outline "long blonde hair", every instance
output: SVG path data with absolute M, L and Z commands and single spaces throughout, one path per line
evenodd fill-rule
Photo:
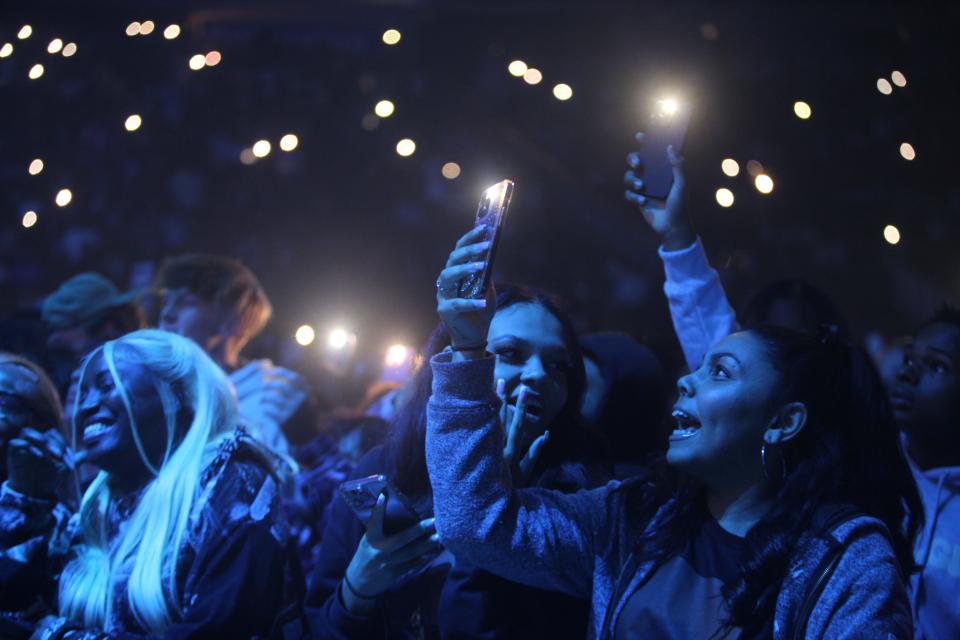
M 134 511 L 113 541 L 108 538 L 106 517 L 111 498 L 108 472 L 101 471 L 84 494 L 80 508 L 80 542 L 74 547 L 75 557 L 64 570 L 59 585 L 60 613 L 93 628 L 110 630 L 113 613 L 114 592 L 125 580 L 128 607 L 140 624 L 152 634 L 161 635 L 178 616 L 180 605 L 176 572 L 178 555 L 186 539 L 190 517 L 200 492 L 201 473 L 220 445 L 236 428 L 236 401 L 223 371 L 191 340 L 161 330 L 140 330 L 109 342 L 88 356 L 81 372 L 80 385 L 88 363 L 95 354 L 101 353 L 126 410 L 141 460 L 155 475 L 146 486 Z M 146 368 L 160 397 L 165 420 L 166 446 L 159 467 L 146 456 L 139 433 L 140 428 L 157 428 L 161 425 L 138 425 L 122 378 L 117 374 L 117 356 Z M 180 442 L 176 443 L 178 417 L 187 408 L 192 419 Z M 76 424 L 74 420 L 73 442 L 76 447 Z

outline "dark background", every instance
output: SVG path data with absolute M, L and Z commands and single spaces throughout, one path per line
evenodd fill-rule
M 395 340 L 419 345 L 435 322 L 434 279 L 455 239 L 470 226 L 482 187 L 507 176 L 518 186 L 500 250 L 498 278 L 542 286 L 566 298 L 586 329 L 625 329 L 646 340 L 672 365 L 678 352 L 662 294 L 657 240 L 623 197 L 622 176 L 633 133 L 641 125 L 644 100 L 667 88 L 679 90 L 697 111 L 687 141 L 691 215 L 736 307 L 767 281 L 789 275 L 810 279 L 835 298 L 858 336 L 873 332 L 889 337 L 908 332 L 942 300 L 960 298 L 960 194 L 957 183 L 958 8 L 945 4 L 895 3 L 472 2 L 412 0 L 373 2 L 269 2 L 6 3 L 0 13 L 0 42 L 14 43 L 14 54 L 0 61 L 0 284 L 4 313 L 32 303 L 81 270 L 99 270 L 126 288 L 165 255 L 201 250 L 238 256 L 257 272 L 275 305 L 275 318 L 254 351 L 277 352 L 301 323 L 313 324 L 321 335 L 337 322 L 357 331 L 360 353 L 377 354 Z M 743 169 L 750 159 L 760 160 L 777 185 L 771 196 L 759 195 Z M 507 74 L 506 65 L 517 57 L 542 70 L 545 81 L 533 87 Z M 396 113 L 368 132 L 360 123 L 382 97 L 396 103 Z M 239 162 L 240 151 L 262 137 L 271 140 L 274 152 L 250 167 Z M 194 72 L 186 64 L 191 55 L 215 49 L 224 55 L 220 65 Z M 909 84 L 881 96 L 875 83 L 898 68 Z M 54 36 L 80 47 L 71 59 L 45 52 Z M 126 24 L 149 19 L 157 24 L 150 36 L 126 37 Z M 292 153 L 280 153 L 277 140 L 286 132 L 297 133 L 301 145 Z M 713 198 L 721 185 L 735 191 L 735 205 L 723 210 Z M 724 156 L 740 161 L 741 176 L 727 179 L 719 169 Z M 417 141 L 416 154 L 402 159 L 393 148 L 405 136 Z M 573 100 L 560 103 L 550 91 L 557 81 L 573 86 Z M 810 103 L 814 117 L 803 122 L 792 114 L 795 99 Z M 52 204 L 58 188 L 71 187 L 74 201 L 63 209 Z M 904 237 L 897 247 L 883 241 L 886 224 L 896 224 Z M 449 160 L 462 165 L 460 178 L 446 181 L 439 170 Z M 380 35 L 391 26 L 403 32 L 398 46 L 383 45 Z M 143 116 L 142 129 L 128 134 L 122 125 L 131 112 Z M 902 140 L 914 144 L 918 158 L 908 163 L 897 152 Z M 20 219 L 28 208 L 40 214 L 36 227 L 24 229 Z M 42 174 L 29 177 L 26 167 L 35 156 L 46 162 Z M 173 21 L 184 31 L 170 42 L 160 34 Z M 15 35 L 24 22 L 33 25 L 33 36 L 21 42 Z M 40 61 L 47 71 L 33 82 L 26 71 Z

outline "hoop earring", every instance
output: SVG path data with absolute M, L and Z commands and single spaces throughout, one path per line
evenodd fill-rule
M 764 441 L 761 446 L 761 462 L 764 478 L 769 481 L 771 478 L 768 470 L 766 454 L 766 442 Z M 785 482 L 787 474 L 785 458 L 781 454 L 780 461 L 780 481 L 781 483 Z

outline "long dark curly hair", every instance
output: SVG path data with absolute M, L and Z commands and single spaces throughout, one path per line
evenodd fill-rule
M 812 527 L 817 510 L 830 505 L 842 505 L 883 521 L 891 535 L 893 549 L 905 577 L 914 570 L 913 541 L 922 522 L 922 505 L 900 442 L 882 383 L 868 355 L 862 348 L 832 335 L 819 337 L 783 328 L 759 327 L 748 331 L 762 343 L 770 361 L 780 374 L 776 402 L 803 402 L 808 410 L 807 421 L 799 435 L 781 446 L 787 472 L 785 480 L 778 487 L 772 509 L 748 532 L 738 579 L 723 590 L 729 613 L 725 629 L 740 628 L 741 638 L 770 637 L 776 601 L 801 535 Z M 705 488 L 688 478 L 680 479 L 673 491 L 651 491 L 648 485 L 631 497 L 631 510 L 649 516 L 651 496 L 673 497 L 653 531 L 648 531 L 640 543 L 643 555 L 661 561 L 680 553 L 706 518 Z
M 535 478 L 548 469 L 554 469 L 568 462 L 603 463 L 606 453 L 604 441 L 584 423 L 580 415 L 580 406 L 586 383 L 581 351 L 575 330 L 569 317 L 551 296 L 517 285 L 498 284 L 495 307 L 497 311 L 519 304 L 527 303 L 541 306 L 561 323 L 563 342 L 570 355 L 570 365 L 565 372 L 567 380 L 567 400 L 550 429 L 551 435 L 533 473 Z M 428 361 L 449 344 L 450 338 L 441 323 L 431 334 L 421 352 L 420 365 L 411 382 L 412 387 L 409 397 L 392 422 L 385 447 L 386 471 L 395 487 L 411 496 L 425 495 L 430 489 L 425 457 L 426 410 L 432 387 L 432 371 Z M 571 479 L 572 484 L 581 484 L 580 480 Z M 583 485 L 590 483 L 583 479 Z

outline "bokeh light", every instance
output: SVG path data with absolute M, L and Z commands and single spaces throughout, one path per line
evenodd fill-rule
M 793 107 L 795 115 L 799 118 L 805 120 L 810 118 L 812 114 L 812 110 L 809 104 L 803 101 L 796 101 Z
M 135 36 L 140 33 L 141 25 L 138 21 L 132 22 L 126 27 L 125 32 L 127 36 Z
M 295 331 L 295 338 L 298 344 L 302 346 L 308 346 L 315 341 L 316 335 L 314 328 L 309 325 L 302 325 Z
M 401 344 L 394 344 L 387 349 L 385 357 L 385 366 L 394 368 L 402 366 L 408 359 L 412 351 L 408 346 Z
M 907 160 L 910 161 L 914 160 L 916 156 L 915 148 L 908 142 L 903 142 L 900 146 L 899 150 L 902 157 Z
M 666 115 L 673 115 L 677 113 L 679 109 L 679 104 L 677 100 L 672 98 L 658 100 L 659 110 Z
M 394 103 L 389 100 L 381 100 L 375 105 L 374 112 L 376 115 L 382 118 L 386 118 L 394 113 L 395 107 Z
M 720 34 L 718 27 L 712 23 L 703 23 L 700 28 L 701 36 L 706 40 L 711 41 L 715 41 L 719 38 Z
M 573 94 L 572 88 L 568 85 L 564 83 L 559 83 L 553 87 L 553 94 L 558 100 L 563 101 L 569 100 Z
M 44 68 L 42 64 L 37 63 L 31 67 L 28 73 L 28 77 L 33 80 L 40 78 L 44 73 Z
M 61 54 L 65 57 L 71 57 L 77 53 L 78 48 L 75 43 L 71 42 L 71 43 L 66 44 Z
M 31 175 L 37 175 L 43 171 L 44 165 L 42 159 L 38 158 L 32 160 L 28 168 L 28 173 Z
M 32 33 L 32 29 L 31 25 L 25 23 L 20 29 L 17 34 L 17 39 L 24 40 L 30 37 Z
M 28 210 L 30 211 L 25 212 L 22 218 L 22 226 L 25 228 L 31 228 L 36 224 L 38 220 L 38 216 L 36 212 L 32 210 Z
M 298 137 L 295 134 L 289 133 L 281 137 L 279 144 L 280 149 L 285 152 L 289 152 L 295 150 L 299 143 Z
M 722 207 L 727 208 L 732 206 L 734 202 L 734 195 L 732 191 L 726 188 L 719 188 L 716 192 L 715 197 L 718 204 Z
M 179 25 L 174 23 L 169 25 L 164 29 L 163 33 L 163 37 L 168 40 L 176 39 L 181 33 L 181 29 Z
M 348 346 L 351 341 L 351 334 L 343 328 L 335 328 L 329 333 L 327 343 L 329 347 L 335 350 L 341 350 Z
M 248 147 L 243 149 L 240 153 L 239 158 L 242 164 L 246 165 L 250 165 L 256 162 L 256 157 L 253 152 L 252 148 Z
M 252 147 L 252 151 L 255 157 L 259 158 L 263 158 L 267 156 L 271 150 L 271 143 L 265 139 L 261 139 L 254 143 Z
M 455 162 L 447 162 L 442 166 L 441 171 L 443 177 L 449 180 L 456 179 L 460 175 L 461 171 L 461 167 Z
M 139 31 L 140 35 L 148 35 L 154 31 L 155 26 L 154 21 L 148 20 L 141 23 Z
M 73 195 L 71 190 L 67 188 L 61 188 L 57 193 L 55 197 L 55 203 L 60 207 L 65 207 L 72 201 Z
M 372 113 L 367 113 L 362 117 L 361 122 L 361 126 L 364 130 L 368 131 L 372 131 L 376 130 L 379 126 L 380 122 L 380 118 Z
M 401 156 L 406 157 L 410 156 L 416 151 L 416 144 L 412 139 L 404 138 L 399 141 L 396 145 L 396 153 Z
M 140 115 L 136 114 L 132 114 L 127 117 L 124 123 L 125 130 L 132 132 L 137 130 L 141 127 L 142 123 L 142 119 Z
M 749 160 L 746 165 L 747 172 L 750 176 L 755 177 L 760 174 L 764 171 L 762 164 L 758 161 L 754 160 Z
M 724 174 L 730 177 L 735 177 L 739 175 L 740 169 L 739 163 L 735 160 L 731 158 L 727 158 L 721 161 L 721 168 Z
M 528 69 L 527 64 L 523 61 L 518 59 L 510 62 L 508 66 L 508 71 L 512 76 L 517 77 L 522 77 L 527 70 Z
M 56 54 L 60 52 L 63 47 L 63 40 L 59 38 L 55 38 L 48 44 L 47 51 L 50 54 Z
M 901 71 L 896 70 L 892 72 L 891 77 L 893 84 L 901 88 L 906 86 L 907 82 L 905 75 Z
M 195 54 L 190 58 L 188 62 L 189 68 L 195 71 L 202 69 L 206 65 L 205 56 L 202 54 Z
M 221 62 L 222 58 L 222 54 L 218 51 L 214 50 L 209 52 L 205 55 L 204 60 L 206 65 L 211 67 L 215 66 Z
M 754 182 L 756 189 L 763 194 L 768 194 L 772 192 L 774 188 L 774 181 L 769 175 L 760 173 L 756 176 Z
M 398 43 L 401 39 L 401 33 L 396 29 L 391 28 L 385 31 L 382 36 L 382 40 L 385 44 L 390 45 L 394 45 Z
M 529 68 L 523 73 L 523 78 L 525 82 L 531 85 L 535 85 L 540 83 L 543 79 L 543 75 L 538 69 L 534 68 Z
M 885 78 L 879 78 L 876 84 L 877 88 L 882 94 L 887 95 L 891 94 L 893 90 L 891 83 Z
M 886 225 L 883 231 L 884 238 L 889 244 L 894 245 L 898 244 L 901 239 L 901 235 L 899 230 L 896 226 L 892 225 Z
M 14 47 L 12 43 L 6 42 L 0 48 L 0 58 L 5 58 L 11 56 L 14 50 Z

